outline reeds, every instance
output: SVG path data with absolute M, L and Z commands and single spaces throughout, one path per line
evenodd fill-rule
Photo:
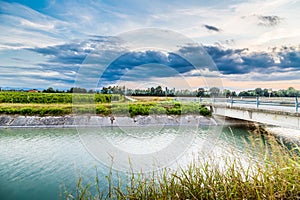
M 97 174 L 95 184 L 82 185 L 82 178 L 79 179 L 75 195 L 65 193 L 65 199 L 300 199 L 300 166 L 299 149 L 295 144 L 293 148 L 288 149 L 280 143 L 272 136 L 263 136 L 269 138 L 262 143 L 260 139 L 253 139 L 248 148 L 248 154 L 252 154 L 245 159 L 240 157 L 228 158 L 222 158 L 222 164 L 211 157 L 205 159 L 205 162 L 199 161 L 191 163 L 187 168 L 181 168 L 176 171 L 166 169 L 150 174 L 128 174 L 123 185 L 120 177 L 117 182 L 112 181 L 112 173 L 107 176 L 108 190 L 106 186 L 100 191 L 99 178 Z M 253 154 L 253 150 L 260 153 Z M 255 159 L 252 158 L 255 154 Z

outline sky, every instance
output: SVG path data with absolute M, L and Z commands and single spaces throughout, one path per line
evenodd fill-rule
M 125 85 L 132 88 L 145 88 L 156 85 L 180 88 L 195 89 L 201 87 L 209 88 L 215 86 L 239 91 L 257 88 L 285 89 L 291 86 L 300 89 L 300 0 L 294 0 L 215 0 L 209 1 L 195 0 L 187 1 L 171 0 L 161 1 L 155 0 L 151 1 L 129 0 L 120 1 L 114 0 L 109 1 L 101 0 L 41 0 L 37 1 L 21 0 L 0 1 L 0 88 L 31 88 L 44 89 L 50 87 L 57 89 L 66 89 L 76 86 L 95 88 L 111 85 Z

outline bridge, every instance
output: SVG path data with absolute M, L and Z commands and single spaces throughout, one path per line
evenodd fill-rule
M 207 99 L 209 98 L 182 98 L 179 100 L 197 101 L 201 102 L 212 109 L 214 115 L 216 115 L 239 119 L 255 122 L 278 126 L 292 128 L 300 129 L 300 114 L 298 111 L 299 105 L 297 97 L 293 98 L 276 99 L 274 98 L 258 98 L 246 99 L 222 98 L 216 99 L 218 98 Z

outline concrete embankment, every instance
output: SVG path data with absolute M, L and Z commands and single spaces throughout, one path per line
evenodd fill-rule
M 65 116 L 43 116 L 45 117 L 36 116 L 2 115 L 0 118 L 0 127 L 50 127 L 65 127 L 88 126 L 111 126 L 111 122 L 110 117 L 104 116 L 73 116 L 69 115 Z M 176 116 L 158 115 L 156 116 L 147 116 L 125 117 L 121 117 L 115 116 L 113 122 L 113 126 L 131 126 L 164 125 L 188 125 L 193 126 L 197 125 L 204 126 L 217 125 L 216 119 L 212 118 L 206 118 L 208 117 L 190 115 L 184 116 Z

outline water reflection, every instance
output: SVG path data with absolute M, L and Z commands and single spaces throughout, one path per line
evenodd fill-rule
M 95 172 L 96 166 L 101 185 L 105 188 L 107 183 L 105 177 L 110 172 L 110 167 L 96 159 L 89 153 L 82 143 L 76 129 L 38 129 L 25 129 L 17 128 L 15 129 L 0 129 L 0 199 L 58 199 L 60 194 L 63 194 L 63 187 L 75 189 L 76 182 L 80 176 L 84 177 L 84 181 L 89 182 L 94 182 Z M 179 166 L 186 166 L 197 159 L 204 161 L 209 157 L 213 157 L 216 160 L 226 157 L 232 157 L 247 158 L 249 155 L 246 150 L 253 141 L 260 143 L 265 142 L 267 138 L 262 138 L 258 135 L 253 137 L 245 127 L 225 127 L 221 134 L 217 134 L 208 127 L 199 128 L 196 132 L 187 127 L 183 128 L 175 127 L 167 127 L 157 129 L 154 127 L 148 127 L 147 130 L 138 128 L 134 129 L 127 127 L 125 131 L 121 129 L 108 127 L 105 129 L 82 129 L 85 133 L 85 137 L 96 144 L 99 138 L 105 138 L 105 142 L 120 149 L 124 152 L 128 152 L 132 155 L 136 155 L 140 158 L 149 153 L 154 156 L 163 149 L 170 146 L 174 139 L 179 138 L 181 142 L 171 148 L 169 152 L 176 151 L 182 152 L 178 157 L 169 157 L 173 154 L 164 154 L 166 159 L 171 159 L 167 166 L 175 169 Z M 183 149 L 179 145 L 184 143 L 186 138 L 189 134 L 193 136 L 193 140 Z M 149 160 L 140 159 L 141 163 L 149 162 Z M 255 153 L 252 153 L 251 159 L 256 159 Z M 128 158 L 124 158 L 124 165 L 128 163 Z M 102 148 L 96 148 L 104 152 L 108 149 Z M 253 148 L 253 152 L 260 153 Z M 117 173 L 121 176 L 126 176 L 121 173 Z

